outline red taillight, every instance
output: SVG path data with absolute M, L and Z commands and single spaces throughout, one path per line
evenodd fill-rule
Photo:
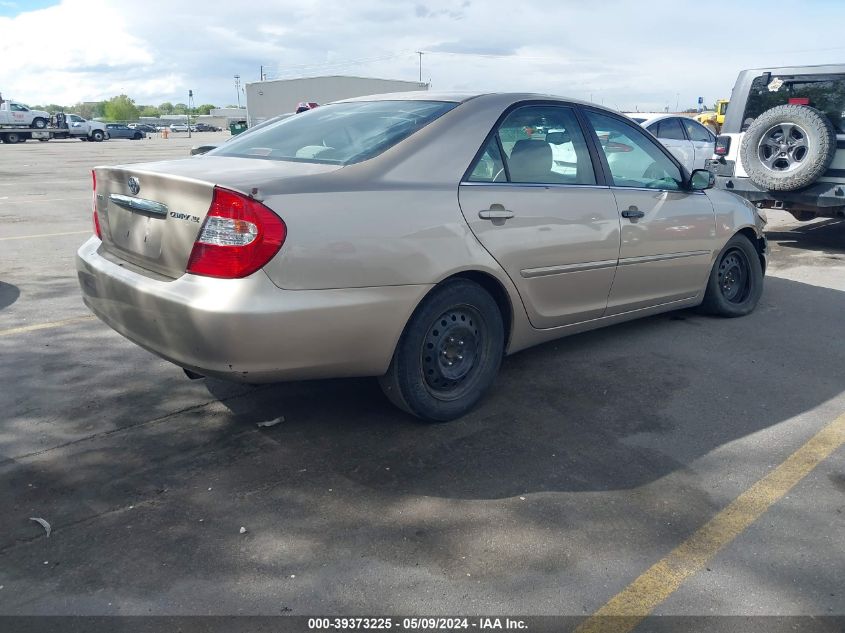
M 714 151 L 717 156 L 724 156 L 728 155 L 730 147 L 731 139 L 729 136 L 723 136 L 721 135 L 717 137 Z
M 102 240 L 102 234 L 97 211 L 96 177 L 96 173 L 92 169 L 92 185 L 93 189 L 92 200 L 92 207 L 93 227 L 95 235 Z
M 272 210 L 255 200 L 239 193 L 215 187 L 211 206 L 190 255 L 186 271 L 193 274 L 222 278 L 240 278 L 248 276 L 263 267 L 278 252 L 285 240 L 286 234 L 286 225 Z

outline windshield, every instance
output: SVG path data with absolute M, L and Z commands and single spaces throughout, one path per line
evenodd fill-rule
M 239 138 L 235 138 L 210 154 L 218 155 L 347 165 L 369 159 L 385 151 L 455 107 L 457 103 L 407 100 L 340 103 L 327 105 L 295 115 Z
M 757 116 L 774 107 L 791 103 L 811 106 L 823 112 L 829 119 L 838 133 L 845 133 L 843 122 L 843 114 L 845 114 L 845 75 L 811 75 L 779 76 L 772 74 L 765 74 L 755 78 L 752 83 L 742 121 L 742 131 L 746 130 Z

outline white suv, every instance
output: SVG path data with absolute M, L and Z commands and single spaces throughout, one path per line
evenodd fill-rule
M 744 197 L 761 208 L 784 209 L 800 221 L 820 217 L 845 217 L 845 80 L 845 65 L 833 65 L 770 68 L 741 71 L 734 87 L 721 135 L 717 138 L 714 158 L 708 161 L 707 166 L 716 176 L 716 186 Z

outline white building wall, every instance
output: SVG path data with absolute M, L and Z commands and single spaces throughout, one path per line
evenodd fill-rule
M 274 116 L 295 111 L 297 104 L 301 102 L 315 102 L 322 104 L 349 98 L 377 94 L 423 90 L 429 89 L 427 83 L 348 76 L 326 76 L 319 77 L 246 83 L 247 108 L 249 124 L 254 125 Z

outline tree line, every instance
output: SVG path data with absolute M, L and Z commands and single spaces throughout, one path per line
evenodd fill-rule
M 33 109 L 42 110 L 50 112 L 73 112 L 86 119 L 100 118 L 111 121 L 131 121 L 136 120 L 140 117 L 157 117 L 163 115 L 182 115 L 189 114 L 187 104 L 180 103 L 163 102 L 157 106 L 136 104 L 135 100 L 124 94 L 120 94 L 104 101 L 82 102 L 69 106 L 56 104 L 32 105 Z M 203 104 L 190 109 L 190 115 L 210 115 L 210 110 L 219 107 L 213 104 Z

